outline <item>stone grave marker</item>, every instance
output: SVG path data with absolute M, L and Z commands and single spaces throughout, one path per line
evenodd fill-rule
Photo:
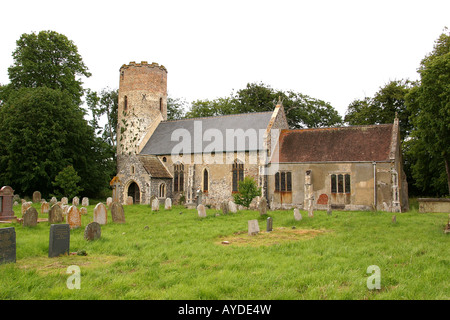
M 228 202 L 225 202 L 225 201 L 221 203 L 221 208 L 222 214 L 227 215 L 229 211 Z
M 60 223 L 64 221 L 63 213 L 63 209 L 59 206 L 60 205 L 54 204 L 51 208 L 49 212 L 48 221 L 52 224 L 56 223 Z
M 75 206 L 79 206 L 79 199 L 76 195 L 72 200 L 72 205 Z
M 396 224 L 394 223 L 398 222 L 396 220 L 396 215 L 393 215 L 392 218 L 392 223 Z
M 310 205 L 308 211 L 308 217 L 313 218 L 314 216 L 314 210 L 312 205 Z
M 152 207 L 151 206 L 152 211 L 159 211 L 159 200 L 156 198 L 154 198 L 151 203 L 151 205 Z
M 106 206 L 102 203 L 98 203 L 94 209 L 94 222 L 96 222 L 102 225 L 105 225 L 107 222 L 107 211 Z
M 237 206 L 234 202 L 230 200 L 228 203 L 228 207 L 230 212 L 235 213 L 237 212 Z
M 82 200 L 82 206 L 85 207 L 89 206 L 89 198 L 87 197 L 83 197 Z
M 78 209 L 75 205 L 71 205 L 73 206 L 70 206 L 67 212 L 67 221 L 70 227 L 70 229 L 75 229 L 81 227 L 81 215 Z
M 109 209 L 113 201 L 112 197 L 108 197 L 106 200 L 106 205 Z
M 206 217 L 206 209 L 204 205 L 202 204 L 200 204 L 197 206 L 198 216 L 202 218 Z
M 171 198 L 166 198 L 165 203 L 165 210 L 171 210 L 172 208 L 172 202 Z
M 262 197 L 259 202 L 259 211 L 260 215 L 264 215 L 267 214 L 267 200 L 263 197 Z
M 259 227 L 258 220 L 254 219 L 256 220 L 248 220 L 248 234 L 252 236 L 258 234 L 260 230 Z
M 330 204 L 329 203 L 327 210 L 327 214 L 328 216 L 332 216 L 332 209 Z
M 123 206 L 119 203 L 117 202 L 113 202 L 111 206 L 111 209 L 112 221 L 116 223 L 125 223 L 125 219 Z
M 302 220 L 302 216 L 301 213 L 300 213 L 298 208 L 295 208 L 294 211 L 294 218 L 297 222 L 298 221 Z
M 62 199 L 61 197 L 61 203 L 64 205 L 68 205 L 68 198 L 67 197 L 63 197 Z
M 81 215 L 87 215 L 87 208 L 83 207 L 81 207 L 80 210 L 79 209 Z
M 48 257 L 56 257 L 60 255 L 69 254 L 70 244 L 70 224 L 52 224 L 50 227 L 49 246 L 49 250 Z
M 52 197 L 50 201 L 50 206 L 52 206 L 58 202 L 56 197 Z
M 32 196 L 32 202 L 35 203 L 39 203 L 41 200 L 41 193 L 39 191 L 35 191 Z
M 38 215 L 38 214 L 37 210 L 33 207 L 30 206 L 26 211 L 24 215 L 23 216 L 23 226 L 26 227 L 33 227 L 37 225 Z
M 273 219 L 270 217 L 267 218 L 267 223 L 266 230 L 267 232 L 271 232 L 273 229 Z
M 86 227 L 84 233 L 84 238 L 89 241 L 95 240 L 100 238 L 101 236 L 101 227 L 99 223 L 95 222 L 90 222 Z
M 8 227 L 6 228 L 0 228 L 0 264 L 9 263 L 16 263 L 16 235 L 14 227 Z
M 7 186 L 3 186 L 0 190 L 0 221 L 8 221 L 16 219 L 15 214 L 13 210 L 13 204 L 14 206 L 13 200 L 15 196 L 14 195 L 14 191 L 11 187 Z
M 26 202 L 22 202 L 22 206 L 21 211 L 22 211 L 22 215 L 24 215 L 27 209 L 31 207 L 32 202 L 28 202 L 24 201 Z
M 128 196 L 126 202 L 127 205 L 133 205 L 133 197 L 132 196 Z
M 50 204 L 47 202 L 42 202 L 41 205 L 41 214 L 48 213 L 49 213 L 50 208 Z

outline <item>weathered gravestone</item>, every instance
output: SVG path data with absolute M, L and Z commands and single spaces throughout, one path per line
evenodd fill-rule
M 230 212 L 235 213 L 237 212 L 237 206 L 234 202 L 230 200 L 228 203 L 228 207 Z
M 66 197 L 62 197 L 61 199 L 61 203 L 64 205 L 68 205 L 68 198 Z
M 225 201 L 221 203 L 221 208 L 222 214 L 227 215 L 229 211 L 228 202 L 225 202 Z
M 41 214 L 48 213 L 50 209 L 50 207 L 49 203 L 45 202 L 44 201 L 41 205 Z
M 308 211 L 308 217 L 313 218 L 314 216 L 314 212 L 313 205 L 310 205 Z
M 16 235 L 14 227 L 8 227 L 6 228 L 0 228 L 0 264 L 7 263 L 16 263 Z
M 331 204 L 329 204 L 327 208 L 327 214 L 328 216 L 332 216 L 332 211 Z
M 67 221 L 70 227 L 70 229 L 75 229 L 81 227 L 81 215 L 79 211 L 75 205 L 71 205 L 73 206 L 70 206 L 67 212 Z
M 172 208 L 172 202 L 171 198 L 166 198 L 165 203 L 165 210 L 171 210 Z
M 123 206 L 119 203 L 117 202 L 113 202 L 111 206 L 111 211 L 112 221 L 116 223 L 125 223 L 125 219 Z
M 112 197 L 108 197 L 106 200 L 106 205 L 109 209 L 112 203 L 113 203 L 113 199 Z
M 81 207 L 80 210 L 79 209 L 81 215 L 87 215 L 87 208 L 83 207 Z
M 32 196 L 32 202 L 35 203 L 39 203 L 41 200 L 41 193 L 39 191 L 35 191 Z
M 151 203 L 152 208 L 151 206 L 152 211 L 159 211 L 159 206 L 160 204 L 158 199 L 156 198 L 154 198 Z
M 295 208 L 294 211 L 294 218 L 297 222 L 298 221 L 302 220 L 302 216 L 301 213 L 300 213 L 298 208 Z
M 56 197 L 52 197 L 50 201 L 50 206 L 52 206 L 58 202 Z
M 86 227 L 84 233 L 84 238 L 89 241 L 95 240 L 100 238 L 101 236 L 101 227 L 99 223 L 95 222 L 90 222 Z
M 38 214 L 37 210 L 33 207 L 29 207 L 23 216 L 23 226 L 26 227 L 33 227 L 37 225 L 38 215 Z
M 89 198 L 87 197 L 83 197 L 82 200 L 82 206 L 85 207 L 89 206 Z
M 75 196 L 72 200 L 72 205 L 75 206 L 79 206 L 79 198 Z
M 48 257 L 56 257 L 60 255 L 69 254 L 70 244 L 70 224 L 52 224 L 50 228 L 49 245 L 49 250 Z
M 267 214 L 267 200 L 263 197 L 262 197 L 259 202 L 259 211 L 260 215 L 264 215 Z
M 271 232 L 273 229 L 273 219 L 270 217 L 267 218 L 267 223 L 266 230 L 267 232 Z
M 249 220 L 248 223 L 248 234 L 250 235 L 254 235 L 258 234 L 260 230 L 259 227 L 258 220 L 254 219 L 256 220 Z
M 22 202 L 22 208 L 21 206 L 22 215 L 24 215 L 27 209 L 31 207 L 32 202 L 28 202 L 24 201 L 26 202 Z
M 0 190 L 0 221 L 7 221 L 11 220 L 16 219 L 13 209 L 14 190 L 10 187 L 8 186 L 3 186 Z
M 200 204 L 197 206 L 198 216 L 202 218 L 206 217 L 206 209 L 204 205 L 202 204 Z
M 63 222 L 64 221 L 63 212 L 62 208 L 59 205 L 55 204 L 54 204 L 49 211 L 48 220 L 50 224 Z
M 132 196 L 128 196 L 126 201 L 126 205 L 133 205 L 133 197 Z
M 94 222 L 96 222 L 102 225 L 105 225 L 107 222 L 107 211 L 106 206 L 102 203 L 98 203 L 94 209 Z

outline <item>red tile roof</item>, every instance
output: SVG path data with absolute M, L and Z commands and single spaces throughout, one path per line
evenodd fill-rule
M 332 128 L 281 130 L 279 141 L 279 155 L 275 155 L 271 162 L 324 162 L 347 161 L 388 161 L 392 137 L 393 124 L 386 124 L 384 125 L 378 125 L 356 126 Z

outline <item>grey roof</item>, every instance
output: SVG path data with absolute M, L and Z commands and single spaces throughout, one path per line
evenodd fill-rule
M 142 155 L 166 155 L 174 153 L 179 153 L 182 149 L 182 153 L 219 152 L 248 151 L 263 150 L 263 135 L 267 128 L 273 112 L 265 112 L 229 115 L 212 117 L 186 119 L 173 121 L 164 121 L 160 123 L 140 153 Z

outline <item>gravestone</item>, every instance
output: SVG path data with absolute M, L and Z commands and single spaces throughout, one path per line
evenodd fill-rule
M 119 194 L 121 182 L 119 178 L 116 176 L 112 178 L 112 179 L 110 182 L 110 186 L 113 188 L 112 193 L 112 198 L 113 202 L 119 202 Z
M 302 220 L 302 216 L 301 213 L 300 213 L 298 208 L 295 208 L 294 211 L 294 218 L 297 222 L 298 221 Z
M 32 202 L 35 203 L 39 203 L 41 200 L 41 193 L 39 191 L 35 191 L 32 196 Z
M 0 228 L 0 264 L 7 263 L 16 263 L 16 235 L 14 227 L 8 227 L 6 228 Z
M 151 207 L 152 211 L 159 211 L 159 208 L 160 204 L 158 199 L 156 198 L 154 198 L 151 203 Z
M 68 205 L 68 198 L 67 197 L 63 197 L 62 199 L 61 197 L 61 203 L 64 205 Z
M 308 212 L 308 217 L 313 218 L 314 216 L 314 211 L 312 203 L 309 207 Z
M 112 221 L 116 223 L 125 223 L 125 219 L 123 206 L 119 203 L 117 202 L 113 202 L 111 206 L 111 209 Z
M 63 212 L 62 208 L 59 205 L 55 204 L 51 207 L 51 208 L 49 212 L 48 220 L 51 224 L 63 222 L 64 221 Z
M 30 202 L 25 202 L 27 201 L 23 202 L 22 201 L 22 206 L 21 211 L 23 216 L 24 215 L 27 209 L 30 208 L 32 203 Z
M 273 219 L 270 217 L 267 218 L 267 223 L 266 230 L 267 232 L 271 232 L 273 229 Z
M 23 216 L 23 226 L 26 227 L 33 227 L 37 225 L 38 214 L 37 210 L 33 207 L 30 206 L 26 211 L 24 215 Z
M 392 223 L 396 224 L 394 223 L 398 222 L 396 220 L 396 215 L 393 215 L 392 218 Z
M 67 221 L 70 227 L 70 229 L 75 229 L 81 227 L 81 215 L 79 211 L 75 205 L 71 205 L 73 206 L 70 206 L 67 212 Z
M 82 200 L 82 206 L 85 207 L 89 206 L 89 198 L 87 197 L 83 197 Z
M 228 214 L 229 209 L 228 207 L 228 203 L 224 201 L 224 202 L 221 203 L 221 208 L 222 214 L 226 215 L 227 214 Z
M 81 215 L 87 215 L 87 208 L 83 207 L 81 207 L 80 210 L 79 209 Z
M 329 203 L 327 210 L 327 215 L 330 216 L 332 215 L 332 209 L 330 204 Z
M 101 227 L 99 223 L 95 222 L 90 222 L 86 227 L 84 233 L 84 238 L 89 241 L 95 240 L 100 238 L 101 236 Z
M 7 186 L 3 186 L 0 190 L 0 221 L 9 221 L 15 219 L 16 219 L 13 209 L 14 190 L 11 187 Z
M 79 199 L 76 195 L 72 200 L 72 205 L 75 206 L 79 206 Z
M 172 202 L 171 198 L 166 198 L 165 203 L 165 210 L 171 210 L 172 208 Z
M 259 211 L 260 215 L 264 215 L 267 214 L 267 200 L 263 197 L 262 197 L 259 202 Z
M 127 205 L 133 205 L 133 197 L 132 196 L 128 196 L 126 202 Z
M 70 244 L 70 224 L 53 224 L 50 226 L 49 245 L 49 250 L 48 257 L 56 257 L 60 255 L 69 254 Z
M 197 206 L 201 204 L 202 204 L 202 192 L 201 190 L 197 190 L 197 194 L 196 201 Z
M 63 215 L 66 216 L 67 216 L 68 211 L 70 207 L 69 205 L 63 205 L 62 207 L 63 211 Z
M 248 220 L 248 234 L 252 236 L 258 234 L 260 230 L 259 227 L 258 220 L 254 219 L 256 220 Z
M 41 205 L 41 214 L 48 213 L 49 213 L 50 207 L 49 203 L 45 202 L 44 201 Z
M 228 207 L 230 212 L 235 213 L 237 212 L 237 206 L 234 202 L 230 200 L 228 203 Z
M 52 206 L 58 202 L 56 197 L 52 197 L 50 201 L 50 206 Z
M 204 205 L 202 204 L 200 204 L 197 206 L 198 216 L 202 218 L 206 217 L 206 210 Z
M 106 205 L 109 209 L 113 201 L 112 197 L 108 197 L 106 200 Z
M 102 203 L 98 203 L 94 209 L 94 222 L 96 222 L 102 225 L 105 225 L 107 222 L 107 210 L 106 206 Z

